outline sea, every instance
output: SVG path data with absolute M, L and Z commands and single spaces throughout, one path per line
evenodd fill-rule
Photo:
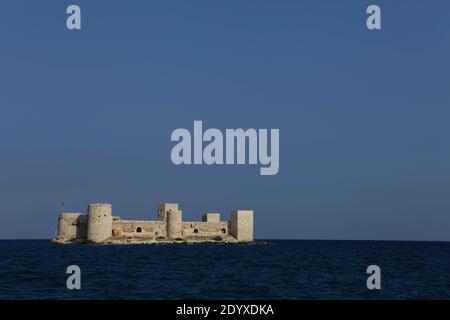
M 259 299 L 364 299 L 450 299 L 450 242 L 344 241 L 286 240 L 267 240 L 260 244 L 202 244 L 128 245 L 56 245 L 47 240 L 0 240 L 0 300 L 23 299 L 125 299 L 139 300 L 180 299 Z M 367 286 L 367 267 L 376 264 L 380 269 L 380 289 L 369 290 Z M 66 271 L 71 264 L 80 267 L 80 289 L 67 289 L 67 279 L 72 275 Z

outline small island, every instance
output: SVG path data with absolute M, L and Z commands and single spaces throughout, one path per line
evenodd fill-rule
M 58 222 L 58 231 L 56 236 L 51 242 L 61 244 L 144 244 L 171 243 L 253 243 L 253 210 L 239 210 L 231 212 L 230 220 L 221 222 L 219 213 L 206 213 L 202 215 L 202 221 L 196 221 L 188 222 L 182 221 L 182 212 L 177 203 L 162 203 L 157 206 L 157 220 L 153 221 L 148 220 L 123 220 L 118 216 L 113 216 L 111 204 L 102 203 L 88 205 L 87 214 L 81 213 L 70 213 L 64 212 L 59 215 Z

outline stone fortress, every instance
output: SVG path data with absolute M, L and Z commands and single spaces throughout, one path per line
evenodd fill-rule
M 177 203 L 164 203 L 157 206 L 157 221 L 137 220 L 123 220 L 117 216 L 113 216 L 111 204 L 89 204 L 87 214 L 79 213 L 60 213 L 58 220 L 58 232 L 53 242 L 64 244 L 74 243 L 105 244 L 184 243 L 244 243 L 253 242 L 253 211 L 245 210 L 232 211 L 229 221 L 220 221 L 220 213 L 204 213 L 201 221 L 187 222 L 182 221 L 182 213 Z

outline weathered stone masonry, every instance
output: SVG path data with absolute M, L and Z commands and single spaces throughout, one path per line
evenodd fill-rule
M 79 213 L 60 213 L 58 220 L 58 233 L 53 242 L 58 243 L 87 243 L 98 244 L 147 243 L 197 242 L 253 242 L 253 211 L 238 210 L 231 213 L 231 219 L 227 221 L 220 221 L 220 213 L 206 213 L 202 215 L 202 221 L 182 222 L 182 212 L 177 203 L 164 203 L 157 206 L 157 221 L 137 220 L 123 220 L 119 217 L 112 214 L 112 206 L 108 204 L 90 204 L 87 209 L 87 214 Z

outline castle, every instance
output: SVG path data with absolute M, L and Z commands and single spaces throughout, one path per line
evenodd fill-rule
M 220 213 L 204 213 L 201 221 L 187 222 L 182 221 L 182 212 L 177 203 L 164 203 L 157 206 L 157 221 L 137 220 L 123 220 L 117 216 L 112 216 L 112 204 L 89 204 L 87 210 L 87 214 L 79 213 L 60 213 L 58 220 L 58 232 L 53 242 L 60 243 L 119 244 L 148 243 L 181 243 L 216 242 L 230 243 L 253 242 L 253 211 L 245 210 L 232 211 L 229 221 L 220 221 Z

